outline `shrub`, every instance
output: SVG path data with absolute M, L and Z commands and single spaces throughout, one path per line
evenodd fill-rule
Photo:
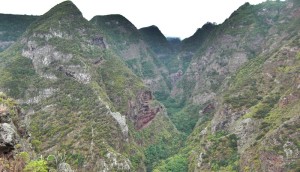
M 16 156 L 19 157 L 26 163 L 28 163 L 30 160 L 30 155 L 26 152 L 21 152 Z
M 45 160 L 41 159 L 42 160 L 37 160 L 31 161 L 25 166 L 24 171 L 25 172 L 48 172 L 48 168 L 47 163 Z
M 32 140 L 32 142 L 31 143 L 37 153 L 38 151 L 39 153 L 40 149 L 42 142 L 38 140 Z
M 186 158 L 184 156 L 180 155 L 176 155 L 170 158 L 169 158 L 161 163 L 159 167 L 153 170 L 153 171 L 168 172 L 181 172 L 188 171 L 188 162 Z

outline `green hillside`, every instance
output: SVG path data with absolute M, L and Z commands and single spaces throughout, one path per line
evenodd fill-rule
M 46 156 L 58 153 L 65 156 L 65 162 L 69 163 L 75 171 L 95 171 L 103 169 L 121 171 L 136 171 L 145 169 L 145 163 L 149 169 L 152 163 L 175 152 L 180 144 L 180 134 L 174 127 L 164 113 L 163 107 L 152 97 L 152 93 L 136 75 L 130 70 L 113 49 L 109 49 L 102 31 L 83 18 L 81 13 L 72 2 L 66 1 L 54 7 L 32 24 L 18 41 L 0 55 L 0 70 L 2 74 L 0 78 L 0 89 L 17 100 L 28 115 L 30 122 L 31 143 L 37 153 Z M 164 146 L 171 143 L 175 146 L 169 146 L 165 153 L 161 155 L 148 150 L 148 146 Z M 150 152 L 153 159 L 149 161 L 145 159 Z M 138 131 L 148 125 L 149 130 Z M 162 143 L 162 139 L 167 141 Z
M 275 2 L 270 1 L 253 6 L 247 3 L 242 6 L 236 11 L 222 24 L 214 27 L 207 38 L 202 38 L 194 36 L 183 41 L 194 40 L 199 41 L 199 47 L 195 51 L 190 64 L 182 79 L 173 90 L 176 99 L 181 99 L 188 103 L 184 106 L 199 106 L 198 121 L 185 146 L 181 149 L 179 154 L 168 159 L 155 168 L 159 171 L 167 171 L 173 168 L 175 162 L 185 162 L 179 167 L 192 171 L 299 171 L 299 157 L 297 153 L 299 148 L 299 112 L 299 100 L 298 75 L 299 63 L 298 59 L 299 53 L 299 10 L 299 3 L 295 1 Z M 181 119 L 183 115 L 187 116 L 191 114 L 187 112 L 177 116 Z M 178 122 L 178 126 L 183 124 Z
M 221 24 L 207 23 L 200 28 L 190 37 L 183 40 L 176 38 L 166 38 L 156 25 L 138 29 L 127 19 L 119 14 L 96 16 L 90 21 L 86 20 L 78 8 L 70 1 L 62 2 L 41 16 L 0 15 L 0 114 L 0 171 L 33 171 L 39 168 L 45 171 L 79 171 L 196 172 L 216 171 L 267 172 L 296 172 L 300 170 L 300 113 L 300 2 L 296 0 L 267 1 L 257 5 L 246 3 L 234 12 Z
M 138 76 L 143 79 L 144 82 L 152 91 L 157 92 L 163 91 L 169 93 L 170 89 L 167 84 L 167 72 L 164 66 L 160 62 L 156 55 L 150 48 L 146 41 L 141 35 L 138 29 L 129 21 L 124 17 L 120 15 L 107 15 L 105 16 L 95 16 L 91 21 L 96 27 L 100 29 L 107 38 L 107 42 L 110 48 L 112 48 L 121 58 L 132 71 Z
M 20 15 L 4 14 L 0 14 L 0 52 L 1 52 L 7 48 L 17 40 L 25 31 L 28 26 L 38 18 L 37 16 Z

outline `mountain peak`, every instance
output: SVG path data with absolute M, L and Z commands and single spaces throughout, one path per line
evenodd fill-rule
M 157 29 L 159 28 L 155 25 L 152 25 L 144 28 L 150 28 Z
M 159 36 L 161 39 L 166 39 L 165 37 L 158 27 L 154 25 L 152 25 L 147 27 L 141 28 L 140 27 L 139 31 L 146 34 L 155 35 Z
M 61 28 L 59 29 L 65 28 L 66 30 L 70 30 L 70 29 L 75 27 L 75 25 L 83 25 L 87 23 L 87 20 L 83 18 L 82 13 L 72 1 L 65 1 L 59 4 L 58 4 L 52 8 L 46 13 L 40 17 L 31 25 L 28 29 L 29 34 L 33 34 L 35 32 L 48 32 L 50 28 Z
M 95 18 L 100 18 L 108 20 L 121 20 L 125 21 L 130 22 L 127 18 L 122 15 L 118 14 L 110 14 L 108 15 L 100 15 L 94 16 L 92 20 Z
M 76 16 L 81 17 L 82 17 L 82 14 L 75 4 L 71 1 L 65 1 L 59 4 L 58 4 L 52 8 L 46 13 L 40 17 L 38 21 L 41 21 L 49 19 L 54 20 L 65 18 L 72 17 L 72 18 Z
M 51 7 L 50 11 L 45 14 L 46 16 L 46 14 L 53 15 L 53 14 L 60 15 L 77 15 L 75 16 L 79 15 L 82 16 L 82 14 L 75 4 L 71 1 L 67 0 L 69 1 L 65 1 L 59 4 L 58 4 L 52 8 Z
M 160 32 L 161 34 L 161 32 L 157 26 L 155 25 L 151 25 L 151 26 L 140 28 L 140 30 L 145 30 L 155 32 Z
M 153 25 L 147 27 L 141 28 L 139 30 L 144 39 L 156 54 L 159 54 L 160 56 L 164 56 L 164 55 L 172 52 L 172 49 L 167 39 L 160 30 L 157 26 Z
M 96 24 L 97 25 L 105 25 L 111 29 L 112 27 L 121 29 L 121 30 L 123 29 L 118 27 L 124 27 L 134 32 L 137 30 L 135 26 L 125 17 L 123 15 L 117 14 L 111 14 L 109 15 L 100 15 L 94 16 L 91 20 L 91 22 Z
M 109 37 L 113 37 L 114 42 L 116 42 L 112 44 L 116 45 L 121 42 L 123 42 L 126 38 L 126 42 L 129 43 L 129 42 L 133 43 L 133 42 L 137 43 L 139 35 L 137 28 L 125 17 L 119 14 L 112 14 L 110 15 L 98 15 L 93 17 L 90 21 L 90 22 L 103 32 L 103 33 Z

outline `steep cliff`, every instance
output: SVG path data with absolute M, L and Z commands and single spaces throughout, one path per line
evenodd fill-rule
M 30 155 L 20 153 L 27 151 L 34 160 L 40 155 L 46 156 L 49 167 L 61 171 L 67 170 L 84 171 L 173 171 L 299 171 L 300 147 L 299 133 L 300 89 L 300 4 L 298 0 L 269 1 L 256 5 L 245 4 L 238 9 L 222 24 L 218 25 L 207 23 L 191 37 L 181 41 L 168 39 L 154 26 L 138 29 L 124 17 L 120 15 L 96 16 L 90 22 L 83 18 L 81 13 L 72 2 L 66 1 L 56 6 L 32 23 L 21 37 L 15 36 L 12 40 L 17 42 L 0 54 L 0 91 L 14 98 L 19 104 L 0 93 L 0 155 L 0 165 L 6 164 L 7 171 L 18 163 L 18 167 L 32 170 L 25 159 Z M 15 161 L 10 161 L 13 156 Z
M 144 83 L 149 87 L 152 92 L 143 92 L 138 98 L 140 110 L 144 115 L 139 117 L 137 116 L 132 117 L 137 121 L 135 128 L 139 130 L 138 132 L 133 131 L 134 139 L 135 137 L 137 143 L 143 148 L 146 158 L 147 171 L 151 171 L 153 167 L 159 160 L 164 159 L 177 152 L 183 143 L 183 136 L 175 127 L 170 120 L 165 108 L 156 101 L 153 104 L 157 104 L 159 108 L 150 109 L 151 100 L 156 99 L 160 100 L 158 95 L 169 95 L 171 87 L 168 69 L 161 61 L 160 57 L 153 48 L 152 44 L 149 44 L 148 39 L 129 21 L 124 16 L 118 15 L 109 15 L 105 16 L 96 16 L 90 21 L 106 36 L 109 47 L 114 50 L 134 73 L 142 79 Z M 132 101 L 129 102 L 130 107 L 134 107 L 137 105 L 132 105 Z M 154 117 L 157 112 L 164 115 L 161 115 Z M 158 36 L 165 38 L 162 34 Z M 136 114 L 136 112 L 131 112 L 131 114 Z
M 173 152 L 178 149 L 180 133 L 173 126 L 164 112 L 164 108 L 152 97 L 152 93 L 136 75 L 132 72 L 109 44 L 110 37 L 105 37 L 104 32 L 83 18 L 81 13 L 72 2 L 66 1 L 54 7 L 32 24 L 18 41 L 0 55 L 0 69 L 1 73 L 0 80 L 0 89 L 17 100 L 24 109 L 30 122 L 31 142 L 38 154 L 47 155 L 63 155 L 65 161 L 69 163 L 75 171 L 144 171 L 146 166 L 153 165 L 145 161 L 145 154 L 149 145 L 160 144 L 160 139 L 169 139 L 164 145 L 174 141 Z M 151 163 L 162 158 L 155 155 Z M 146 125 L 153 130 L 145 130 Z
M 299 119 L 299 51 L 300 42 L 299 31 L 299 15 L 300 5 L 298 1 L 289 0 L 284 2 L 276 1 L 270 1 L 255 5 L 245 4 L 236 11 L 222 25 L 212 26 L 208 36 L 200 39 L 190 38 L 200 42 L 185 73 L 172 92 L 174 98 L 184 100 L 188 106 L 193 105 L 199 108 L 197 113 L 198 121 L 187 141 L 186 147 L 182 148 L 179 154 L 161 163 L 156 169 L 164 172 L 169 164 L 177 160 L 187 160 L 182 166 L 187 167 L 189 171 L 299 171 L 299 133 L 298 129 Z
M 139 32 L 139 30 L 129 21 L 123 16 L 119 15 L 109 15 L 105 16 L 95 16 L 91 21 L 94 25 L 102 31 L 107 38 L 107 42 L 110 47 L 124 60 L 127 65 L 137 76 L 141 77 L 146 85 L 154 92 L 161 91 L 169 93 L 170 89 L 166 83 L 166 77 L 167 73 L 166 69 L 162 63 L 156 58 L 156 55 L 151 49 Z

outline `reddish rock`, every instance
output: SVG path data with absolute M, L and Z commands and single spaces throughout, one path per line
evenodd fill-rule
M 152 93 L 151 91 L 143 91 L 139 96 L 138 112 L 136 116 L 134 117 L 135 123 L 135 127 L 138 131 L 139 130 L 145 127 L 154 119 L 156 115 L 160 110 L 161 107 L 151 107 L 151 105 L 150 104 L 153 98 Z M 129 104 L 130 107 L 135 107 L 131 101 Z

